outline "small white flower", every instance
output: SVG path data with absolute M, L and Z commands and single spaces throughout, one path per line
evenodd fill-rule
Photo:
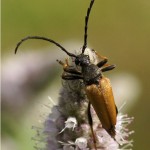
M 72 127 L 72 132 L 77 125 L 77 121 L 75 117 L 69 117 L 65 122 L 65 127 L 58 133 L 60 134 L 61 133 L 67 128 L 71 129 Z
M 76 139 L 75 142 L 69 141 L 67 143 L 60 141 L 58 141 L 59 143 L 63 145 L 63 150 L 89 150 L 89 148 L 87 148 L 87 143 L 88 143 L 86 138 L 82 137 L 80 137 Z
M 86 149 L 87 147 L 87 139 L 83 138 L 85 137 L 79 137 L 81 138 L 77 138 L 75 142 L 75 145 L 79 147 L 81 149 Z

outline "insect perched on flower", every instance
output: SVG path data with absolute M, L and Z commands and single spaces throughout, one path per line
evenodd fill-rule
M 91 10 L 95 0 L 91 0 L 85 19 L 85 24 L 84 43 L 82 47 L 82 51 L 80 54 L 76 55 L 67 51 L 67 50 L 58 43 L 51 39 L 45 37 L 35 36 L 29 36 L 21 40 L 17 45 L 15 50 L 15 54 L 17 52 L 18 48 L 22 43 L 23 42 L 29 39 L 38 39 L 47 41 L 52 43 L 56 45 L 57 46 L 69 56 L 72 58 L 75 63 L 75 66 L 73 66 L 69 65 L 68 59 L 64 64 L 62 61 L 57 60 L 63 67 L 64 72 L 62 75 L 62 79 L 65 80 L 74 80 L 80 80 L 82 83 L 83 81 L 85 93 L 88 99 L 87 113 L 89 125 L 90 125 L 91 131 L 93 137 L 94 149 L 97 149 L 97 138 L 95 135 L 93 127 L 93 121 L 91 111 L 91 105 L 92 105 L 102 125 L 102 126 L 113 139 L 115 139 L 116 134 L 115 129 L 115 127 L 117 119 L 117 112 L 118 114 L 117 108 L 114 101 L 114 98 L 111 85 L 109 79 L 107 78 L 102 74 L 103 72 L 111 70 L 115 68 L 115 65 L 111 65 L 107 64 L 108 60 L 107 58 L 100 55 L 95 51 L 93 49 L 93 53 L 94 53 L 102 60 L 96 64 L 92 63 L 90 59 L 89 55 L 85 54 L 85 53 L 87 49 L 87 37 L 88 23 Z M 66 127 L 61 131 L 59 133 L 63 132 L 67 126 L 66 124 Z M 82 140 L 85 138 L 82 138 L 78 141 Z M 72 128 L 75 128 L 76 124 L 75 126 Z M 67 123 L 69 122 L 64 122 Z M 79 142 L 74 142 L 77 143 Z

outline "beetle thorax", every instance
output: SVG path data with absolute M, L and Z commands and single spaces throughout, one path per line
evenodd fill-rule
M 88 85 L 95 84 L 99 84 L 99 81 L 102 75 L 102 73 L 98 67 L 96 67 L 98 66 L 90 63 L 88 66 L 83 66 L 82 68 L 82 72 L 83 76 L 84 80 L 83 78 L 85 84 Z

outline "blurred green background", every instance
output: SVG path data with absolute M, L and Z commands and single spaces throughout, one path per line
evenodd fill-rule
M 37 48 L 37 53 L 41 52 L 39 55 L 44 58 L 41 62 L 48 61 L 52 64 L 53 70 L 49 70 L 46 68 L 45 74 L 42 74 L 36 77 L 40 82 L 35 81 L 33 84 L 27 84 L 23 91 L 28 91 L 28 97 L 25 97 L 27 102 L 17 105 L 20 102 L 9 98 L 10 99 L 4 97 L 9 95 L 9 91 L 12 91 L 16 84 L 8 83 L 8 85 L 12 85 L 12 89 L 5 89 L 5 81 L 2 85 L 2 148 L 5 150 L 11 147 L 12 150 L 33 150 L 34 140 L 30 140 L 34 133 L 30 127 L 38 122 L 38 114 L 41 114 L 40 109 L 40 105 L 46 100 L 48 95 L 54 95 L 58 98 L 58 89 L 61 85 L 60 72 L 61 74 L 61 68 L 53 59 L 59 58 L 63 53 L 57 47 L 45 42 L 32 40 L 24 43 L 20 48 L 19 52 L 16 57 L 13 52 L 17 42 L 22 38 L 28 35 L 38 35 L 51 38 L 62 44 L 67 50 L 75 50 L 75 44 L 78 43 L 78 49 L 82 48 L 83 38 L 84 20 L 87 8 L 89 4 L 90 0 L 59 0 L 55 1 L 49 0 L 29 0 L 2 0 L 2 84 L 4 79 L 7 81 L 20 73 L 16 71 L 13 61 L 18 60 L 18 65 L 23 60 L 28 60 L 29 57 L 34 58 L 29 61 L 31 65 L 35 64 L 40 66 L 40 63 L 36 62 L 36 58 L 30 56 L 30 53 L 36 53 Z M 136 132 L 132 136 L 134 143 L 133 150 L 148 150 L 150 146 L 149 138 L 150 139 L 149 129 L 150 125 L 150 81 L 149 83 L 150 72 L 150 0 L 96 0 L 90 17 L 88 35 L 88 39 L 89 47 L 96 50 L 103 55 L 108 57 L 111 63 L 117 64 L 117 69 L 112 74 L 123 72 L 129 73 L 137 79 L 140 86 L 140 91 L 137 95 L 134 105 L 127 110 L 128 114 L 136 118 L 130 127 Z M 6 68 L 9 70 L 8 77 L 3 73 L 3 67 L 5 70 L 5 63 L 9 61 L 11 65 Z M 44 49 L 51 51 L 48 56 L 42 56 L 42 52 L 44 53 Z M 33 76 L 28 82 L 30 83 L 34 80 Z M 16 76 L 18 82 L 22 80 Z M 130 89 L 131 94 L 137 94 L 132 92 L 132 89 Z M 128 97 L 128 89 L 126 89 L 127 93 L 126 94 Z M 111 72 L 106 74 L 110 76 Z M 35 50 L 31 52 L 31 48 Z

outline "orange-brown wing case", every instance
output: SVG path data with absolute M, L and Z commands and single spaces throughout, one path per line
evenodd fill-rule
M 116 107 L 114 100 L 114 98 L 111 85 L 109 79 L 105 77 L 102 77 L 102 79 L 100 79 L 99 84 L 98 86 L 94 84 L 87 86 L 86 89 L 87 96 L 93 107 L 96 112 L 96 113 L 102 124 L 102 127 L 113 137 L 115 136 L 115 132 L 116 118 L 117 114 Z

